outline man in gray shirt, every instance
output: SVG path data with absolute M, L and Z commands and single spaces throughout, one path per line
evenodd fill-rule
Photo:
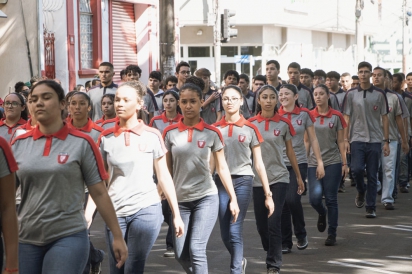
M 365 195 L 366 197 L 366 218 L 375 218 L 376 214 L 377 176 L 379 165 L 379 160 L 383 150 L 383 154 L 386 158 L 390 154 L 389 141 L 389 123 L 387 114 L 389 111 L 387 98 L 383 90 L 375 87 L 370 83 L 372 68 L 371 64 L 367 62 L 361 62 L 358 66 L 359 86 L 348 91 L 344 99 L 343 106 L 343 112 L 345 120 L 349 127 L 344 129 L 345 146 L 348 153 L 352 155 L 351 169 L 355 178 L 358 193 L 355 200 L 356 207 L 360 208 L 365 205 Z M 364 172 L 365 164 L 367 173 L 367 186 L 364 181 Z
M 289 78 L 289 82 L 290 84 L 294 84 L 298 89 L 298 101 L 300 105 L 301 108 L 306 108 L 310 110 L 314 108 L 315 106 L 314 100 L 312 95 L 312 91 L 307 87 L 301 84 L 300 81 L 300 74 L 301 68 L 299 64 L 295 62 L 293 62 L 288 65 L 287 71 Z

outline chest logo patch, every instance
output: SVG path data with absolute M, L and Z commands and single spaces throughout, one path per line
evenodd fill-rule
M 302 120 L 296 120 L 296 121 L 298 125 L 302 125 Z
M 330 122 L 329 123 L 329 128 L 333 128 L 334 127 L 334 123 Z
M 204 140 L 199 140 L 198 139 L 197 144 L 199 148 L 204 148 L 206 143 L 206 141 Z
M 246 139 L 246 136 L 242 134 L 241 133 L 238 137 L 239 142 L 243 143 Z
M 302 108 L 303 107 L 303 103 L 300 103 L 300 107 Z
M 146 144 L 139 144 L 138 147 L 140 152 L 144 152 L 146 150 L 147 146 Z
M 67 161 L 69 157 L 68 153 L 62 152 L 61 151 L 58 155 L 57 159 L 59 164 L 65 164 Z
M 389 112 L 393 111 L 392 110 L 392 107 L 389 107 Z
M 215 112 L 215 108 L 213 106 L 211 109 L 212 112 Z
M 274 135 L 276 136 L 280 136 L 279 135 L 281 131 L 279 129 L 275 129 L 274 131 Z
M 378 109 L 378 106 L 375 105 L 373 108 L 375 111 Z

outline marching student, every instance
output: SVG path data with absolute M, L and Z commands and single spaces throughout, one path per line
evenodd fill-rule
M 254 210 L 257 228 L 264 249 L 267 253 L 266 261 L 267 273 L 279 273 L 282 263 L 282 235 L 281 226 L 282 212 L 289 186 L 289 173 L 284 161 L 283 152 L 283 148 L 286 147 L 286 154 L 294 171 L 297 175 L 298 194 L 303 193 L 304 187 L 292 145 L 292 137 L 296 134 L 289 120 L 280 116 L 277 110 L 278 95 L 276 90 L 273 86 L 265 85 L 257 92 L 258 106 L 258 114 L 250 119 L 250 122 L 258 128 L 264 140 L 261 144 L 262 156 L 263 162 L 266 169 L 270 190 L 268 194 L 263 187 L 259 176 L 254 176 L 253 191 Z M 262 196 L 271 197 L 275 206 L 273 214 L 268 218 L 266 203 L 267 199 L 263 199 Z M 258 174 L 256 168 L 254 168 L 255 175 Z
M 355 199 L 355 203 L 356 207 L 361 208 L 366 204 L 366 218 L 376 218 L 377 175 L 379 167 L 379 160 L 383 151 L 384 157 L 390 155 L 389 140 L 388 102 L 384 91 L 373 86 L 370 82 L 372 71 L 372 67 L 370 63 L 366 62 L 360 62 L 358 66 L 359 86 L 348 91 L 343 102 L 343 111 L 345 122 L 349 125 L 344 130 L 345 145 L 347 152 L 351 154 L 351 170 L 355 180 L 358 193 Z M 367 176 L 367 185 L 364 181 L 364 175 L 365 165 Z
M 15 172 L 18 168 L 17 164 L 14 158 L 10 147 L 8 143 L 4 138 L 0 137 L 0 234 L 3 234 L 0 237 L 0 272 L 3 268 L 3 262 L 4 252 L 6 259 L 3 274 L 14 273 L 19 273 L 18 260 L 18 228 L 15 201 Z M 3 238 L 4 240 L 4 245 L 5 249 L 3 251 Z
M 104 94 L 101 100 L 101 106 L 103 115 L 100 119 L 95 122 L 98 126 L 102 126 L 103 123 L 107 120 L 108 120 L 112 119 L 116 117 L 116 114 L 114 108 L 114 101 L 115 95 L 113 94 Z
M 230 273 L 245 273 L 247 261 L 243 256 L 243 224 L 250 201 L 253 187 L 253 179 L 257 174 L 265 195 L 259 198 L 263 200 L 267 209 L 268 217 L 272 215 L 274 208 L 274 204 L 272 199 L 265 168 L 263 163 L 260 145 L 263 141 L 263 139 L 255 125 L 245 119 L 239 112 L 241 104 L 248 103 L 243 100 L 243 91 L 237 86 L 230 85 L 222 89 L 222 98 L 223 106 L 226 115 L 218 122 L 214 124 L 221 132 L 225 145 L 224 149 L 226 161 L 230 171 L 234 188 L 240 211 L 237 221 L 231 224 L 231 213 L 228 207 L 229 197 L 224 187 L 219 175 L 214 176 L 218 190 L 219 200 L 219 218 L 221 237 L 226 247 L 231 254 Z M 252 162 L 251 157 L 253 153 L 255 175 L 252 169 Z
M 169 90 L 163 93 L 163 105 L 165 110 L 162 114 L 153 118 L 150 122 L 149 126 L 158 129 L 162 135 L 164 130 L 168 126 L 179 122 L 183 116 L 179 113 L 182 113 L 178 105 L 179 97 L 178 93 L 173 90 Z M 166 222 L 168 226 L 168 230 L 166 238 L 166 246 L 167 250 L 164 254 L 164 257 L 174 257 L 174 253 L 172 233 L 172 225 L 170 217 L 170 211 L 169 206 L 167 200 L 163 199 L 162 202 L 162 210 L 164 218 L 164 222 Z
M 216 169 L 229 196 L 228 206 L 232 217 L 232 223 L 236 223 L 239 213 L 239 209 L 229 170 L 225 158 L 223 147 L 223 137 L 218 129 L 207 124 L 200 117 L 200 110 L 203 103 L 202 90 L 197 86 L 191 83 L 187 83 L 180 88 L 180 96 L 179 105 L 182 111 L 183 117 L 179 122 L 168 127 L 164 130 L 163 135 L 167 149 L 167 160 L 169 170 L 172 174 L 175 185 L 178 202 L 185 229 L 183 237 L 174 238 L 175 257 L 187 273 L 208 273 L 206 250 L 207 243 L 217 218 L 219 206 L 217 188 L 211 173 L 212 168 L 209 163 L 210 158 L 214 159 Z
M 11 140 L 11 138 L 15 129 L 21 125 L 25 125 L 27 118 L 26 105 L 25 100 L 21 94 L 17 93 L 9 93 L 4 99 L 3 108 L 4 106 L 4 114 L 7 118 L 3 118 L 0 122 L 0 136 L 7 140 L 9 143 Z
M 314 103 L 311 89 L 310 88 L 305 86 L 300 83 L 300 74 L 301 68 L 299 64 L 295 62 L 293 62 L 288 65 L 287 71 L 289 78 L 289 84 L 292 84 L 296 86 L 298 90 L 300 107 L 301 107 L 309 109 L 313 109 L 314 107 Z
M 279 98 L 281 105 L 279 112 L 281 116 L 288 119 L 292 124 L 296 134 L 292 139 L 292 142 L 299 168 L 302 181 L 305 181 L 307 177 L 307 159 L 306 146 L 310 144 L 312 146 L 318 165 L 316 171 L 317 178 L 321 180 L 324 176 L 324 167 L 320 152 L 318 141 L 315 132 L 313 124 L 315 120 L 307 109 L 300 107 L 298 89 L 295 85 L 289 84 L 284 84 L 279 91 Z M 293 244 L 292 239 L 292 219 L 293 221 L 294 232 L 298 241 L 296 246 L 300 250 L 305 249 L 308 245 L 307 235 L 305 227 L 304 215 L 301 200 L 301 196 L 298 192 L 297 175 L 291 167 L 284 149 L 284 154 L 285 162 L 290 174 L 290 181 L 288 193 L 286 197 L 285 206 L 283 207 L 282 224 L 283 252 L 290 253 Z M 305 193 L 308 187 L 305 187 Z
M 318 141 L 326 175 L 322 178 L 317 178 L 316 170 L 318 165 L 317 159 L 311 146 L 309 146 L 308 169 L 309 202 L 319 215 L 317 225 L 318 231 L 324 232 L 327 226 L 326 219 L 328 223 L 328 236 L 325 242 L 325 246 L 333 246 L 336 242 L 336 232 L 338 224 L 338 204 L 337 197 L 341 176 L 346 177 L 348 170 L 346 159 L 346 153 L 343 135 L 343 129 L 347 126 L 341 113 L 331 108 L 328 103 L 330 92 L 327 86 L 321 84 L 315 88 L 313 94 L 316 104 L 316 108 L 311 111 L 312 116 L 317 120 L 314 123 L 315 131 Z M 323 203 L 323 197 L 325 197 L 325 206 Z
M 142 109 L 146 92 L 145 86 L 136 80 L 122 84 L 116 91 L 115 104 L 116 113 L 119 119 L 115 126 L 103 132 L 99 139 L 99 144 L 105 166 L 109 172 L 108 187 L 108 193 L 113 203 L 122 234 L 129 248 L 129 257 L 122 269 L 116 269 L 116 263 L 115 250 L 112 241 L 114 234 L 110 227 L 106 231 L 107 242 L 110 252 L 109 258 L 110 264 L 110 273 L 143 273 L 146 260 L 159 233 L 163 220 L 161 204 L 156 185 L 153 179 L 154 169 L 155 169 L 159 185 L 163 191 L 169 203 L 173 216 L 174 230 L 178 238 L 183 234 L 184 226 L 180 216 L 172 179 L 168 171 L 165 155 L 167 151 L 159 131 L 145 125 L 142 120 L 138 119 L 136 112 Z
M 32 110 L 38 125 L 35 129 L 17 137 L 12 143 L 12 149 L 19 167 L 16 174 L 21 183 L 21 202 L 18 212 L 19 228 L 19 273 L 40 273 L 44 272 L 57 273 L 82 273 L 85 267 L 89 251 L 89 244 L 83 207 L 84 193 L 84 185 L 86 185 L 101 215 L 115 236 L 113 242 L 117 260 L 117 267 L 121 267 L 127 257 L 127 249 L 115 216 L 114 210 L 103 181 L 107 178 L 98 148 L 90 137 L 71 128 L 62 121 L 62 112 L 65 108 L 64 91 L 60 85 L 52 80 L 43 80 L 34 85 L 30 92 L 32 103 Z

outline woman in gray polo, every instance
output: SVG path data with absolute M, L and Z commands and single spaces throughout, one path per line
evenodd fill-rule
M 105 166 L 109 173 L 108 188 L 109 195 L 114 205 L 118 221 L 124 238 L 127 243 L 129 251 L 129 257 L 122 269 L 116 269 L 116 254 L 111 243 L 114 235 L 111 229 L 107 228 L 106 233 L 107 241 L 110 252 L 109 258 L 111 274 L 144 273 L 145 262 L 154 243 L 158 236 L 163 220 L 160 198 L 153 177 L 155 167 L 159 186 L 163 191 L 171 207 L 175 232 L 178 238 L 183 234 L 183 223 L 181 219 L 171 176 L 168 170 L 165 156 L 167 151 L 159 131 L 145 125 L 142 120 L 138 119 L 136 114 L 143 106 L 143 99 L 147 89 L 138 81 L 124 82 L 116 91 L 115 102 L 115 108 L 119 121 L 111 128 L 103 132 L 99 140 L 99 144 Z
M 310 143 L 313 149 L 318 164 L 316 172 L 317 178 L 320 179 L 324 177 L 324 169 L 318 142 L 313 124 L 315 120 L 310 114 L 308 109 L 300 107 L 298 101 L 298 90 L 296 86 L 292 84 L 285 84 L 280 87 L 279 96 L 281 106 L 279 110 L 279 114 L 290 121 L 294 128 L 296 135 L 292 138 L 292 142 L 299 168 L 302 181 L 305 181 L 307 176 L 307 161 L 306 144 Z M 298 176 L 293 170 L 286 156 L 286 152 L 284 149 L 284 158 L 290 174 L 290 181 L 289 188 L 282 214 L 282 223 L 283 253 L 289 253 L 293 245 L 292 238 L 292 218 L 293 220 L 294 231 L 297 239 L 297 248 L 301 250 L 305 249 L 308 245 L 307 235 L 305 227 L 304 215 L 301 200 L 301 193 L 298 192 L 298 187 L 297 180 Z
M 108 120 L 112 119 L 116 117 L 116 114 L 114 108 L 114 101 L 115 95 L 110 93 L 105 93 L 107 94 L 104 94 L 101 100 L 101 109 L 103 113 L 103 114 L 102 118 L 101 118 L 95 122 L 98 126 L 100 126 L 107 120 Z
M 32 110 L 39 125 L 31 131 L 17 137 L 12 143 L 12 147 L 19 169 L 16 173 L 21 185 L 21 203 L 18 211 L 19 229 L 19 272 L 23 274 L 52 273 L 82 273 L 87 261 L 89 250 L 89 244 L 83 207 L 84 199 L 84 185 L 86 185 L 102 217 L 115 235 L 113 243 L 118 259 L 118 267 L 122 266 L 127 257 L 127 248 L 123 239 L 115 214 L 114 210 L 103 181 L 107 178 L 102 159 L 96 144 L 89 136 L 70 128 L 62 121 L 62 113 L 65 108 L 64 91 L 60 85 L 52 80 L 43 80 L 34 85 L 30 93 L 33 105 Z
M 252 195 L 252 191 L 253 179 L 255 175 L 252 169 L 252 161 L 251 157 L 253 152 L 254 169 L 263 188 L 264 194 L 259 200 L 264 200 L 264 204 L 267 209 L 267 216 L 270 217 L 274 209 L 274 204 L 270 190 L 267 176 L 265 166 L 263 162 L 260 144 L 264 141 L 257 127 L 253 124 L 245 119 L 239 112 L 242 104 L 248 103 L 243 98 L 242 92 L 238 86 L 230 85 L 222 89 L 222 100 L 224 109 L 226 115 L 218 122 L 214 124 L 221 131 L 225 144 L 224 150 L 226 160 L 228 164 L 240 211 L 238 219 L 236 223 L 231 223 L 231 215 L 228 207 L 229 197 L 225 189 L 219 176 L 215 176 L 216 184 L 218 188 L 219 200 L 219 220 L 222 239 L 231 256 L 230 273 L 244 273 L 246 266 L 246 260 L 243 256 L 243 223 Z
M 223 147 L 223 139 L 219 129 L 205 123 L 200 117 L 200 110 L 203 103 L 201 88 L 189 82 L 181 87 L 179 104 L 184 117 L 176 124 L 167 127 L 163 134 L 168 151 L 167 158 L 169 170 L 172 174 L 175 185 L 180 212 L 184 223 L 185 232 L 183 237 L 174 239 L 175 257 L 187 273 L 208 273 L 206 250 L 207 243 L 216 221 L 218 213 L 219 201 L 217 189 L 210 170 L 214 170 L 209 163 L 212 157 L 216 165 L 216 169 L 229 196 L 228 206 L 232 217 L 232 223 L 236 222 L 239 213 L 239 209 L 228 166 L 226 162 Z
M 5 240 L 5 250 L 6 260 L 4 273 L 14 273 L 18 272 L 18 228 L 15 207 L 15 201 L 14 197 L 15 193 L 15 176 L 14 172 L 18 169 L 18 167 L 11 150 L 10 146 L 4 138 L 0 137 L 0 233 L 4 236 L 0 237 L 0 270 L 3 270 L 3 237 Z
M 328 236 L 325 242 L 325 246 L 333 246 L 336 242 L 336 232 L 338 224 L 338 205 L 337 196 L 341 178 L 346 176 L 348 172 L 348 168 L 346 164 L 346 154 L 343 130 L 347 125 L 341 113 L 331 108 L 328 103 L 330 94 L 329 90 L 325 85 L 321 84 L 315 88 L 313 93 L 316 105 L 316 108 L 311 111 L 312 116 L 317 120 L 314 123 L 315 130 L 319 143 L 322 159 L 324 163 L 325 175 L 323 178 L 317 178 L 316 170 L 318 165 L 316 157 L 311 146 L 309 147 L 308 170 L 309 200 L 311 205 L 319 214 L 317 227 L 320 232 L 324 232 L 326 228 L 326 216 L 328 216 Z M 323 195 L 325 198 L 326 209 L 323 203 Z
M 4 138 L 9 142 L 10 142 L 13 133 L 15 129 L 21 125 L 25 124 L 27 119 L 26 105 L 25 100 L 23 96 L 17 93 L 10 93 L 5 97 L 3 105 L 4 109 L 4 114 L 6 118 L 1 119 L 0 124 L 0 136 Z
M 178 105 L 179 97 L 178 93 L 173 90 L 169 90 L 165 92 L 164 91 L 162 103 L 164 108 L 163 114 L 153 117 L 148 125 L 159 130 L 162 135 L 164 130 L 168 126 L 179 122 L 183 117 L 181 114 L 181 111 Z

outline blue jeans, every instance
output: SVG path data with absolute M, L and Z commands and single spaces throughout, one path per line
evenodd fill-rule
M 230 254 L 231 254 L 230 273 L 242 273 L 243 247 L 243 224 L 251 198 L 252 192 L 253 176 L 240 176 L 232 175 L 232 180 L 237 199 L 238 204 L 240 211 L 236 223 L 231 223 L 232 219 L 232 215 L 229 208 L 230 199 L 218 175 L 215 175 L 215 181 L 218 189 L 219 201 L 219 219 L 221 235 L 222 240 Z
M 377 177 L 379 166 L 379 161 L 381 157 L 382 149 L 381 143 L 352 142 L 351 145 L 351 150 L 352 158 L 351 167 L 356 184 L 357 190 L 359 193 L 364 194 L 366 191 L 366 209 L 376 210 L 377 181 Z M 367 184 L 365 184 L 364 179 L 364 170 L 366 164 L 367 180 Z
M 218 195 L 209 195 L 200 199 L 189 202 L 179 202 L 179 208 L 181 216 L 184 223 L 184 234 L 179 238 L 173 237 L 174 241 L 175 257 L 182 266 L 186 273 L 204 274 L 208 273 L 208 269 L 206 251 L 208 241 L 217 219 L 219 206 Z
M 304 215 L 303 208 L 301 202 L 301 195 L 297 194 L 298 187 L 296 175 L 292 167 L 288 165 L 287 169 L 288 168 L 290 179 L 289 187 L 282 213 L 282 244 L 287 247 L 292 248 L 293 244 L 292 239 L 292 222 L 294 229 L 294 233 L 297 239 L 300 240 L 306 237 L 307 235 L 305 227 Z M 301 175 L 303 183 L 306 179 L 307 175 L 307 164 L 298 164 Z
M 392 195 L 395 185 L 396 164 L 397 160 L 397 155 L 398 141 L 391 141 L 389 144 L 390 150 L 390 154 L 386 158 L 382 153 L 381 157 L 382 171 L 382 190 L 381 203 L 395 203 Z
M 336 232 L 338 225 L 338 192 L 339 186 L 342 170 L 342 163 L 338 163 L 330 165 L 324 167 L 325 171 L 325 175 L 322 179 L 318 180 L 316 177 L 316 167 L 309 167 L 308 170 L 309 197 L 309 201 L 312 207 L 316 210 L 319 215 L 325 215 L 326 209 L 323 203 L 322 198 L 323 194 L 325 197 L 325 203 L 327 208 L 328 224 L 328 235 L 332 235 L 336 237 Z
M 283 207 L 285 203 L 285 199 L 288 191 L 289 183 L 278 183 L 270 185 L 270 189 L 272 193 L 272 197 L 275 207 L 274 213 L 268 218 L 268 211 L 264 204 L 265 199 L 263 187 L 253 187 L 253 194 L 254 210 L 257 229 L 260 236 L 263 248 L 267 252 L 266 263 L 268 269 L 272 268 L 280 270 L 282 263 L 282 237 L 281 224 Z
M 409 181 L 409 153 L 405 154 L 401 151 L 400 159 L 399 176 L 399 187 L 406 187 Z
M 19 243 L 19 273 L 24 274 L 64 274 L 66 273 L 81 274 L 85 267 L 88 259 L 89 249 L 89 242 L 87 230 L 82 231 L 62 238 L 43 246 L 39 246 L 31 244 Z
M 160 202 L 147 207 L 140 210 L 134 214 L 126 217 L 118 217 L 118 220 L 123 236 L 128 248 L 128 258 L 123 266 L 119 270 L 116 266 L 117 263 L 115 257 L 112 246 L 113 239 L 113 235 L 108 227 L 106 225 L 106 239 L 110 253 L 109 258 L 110 270 L 110 274 L 136 273 L 143 273 L 146 260 L 159 234 L 163 219 L 161 206 Z

